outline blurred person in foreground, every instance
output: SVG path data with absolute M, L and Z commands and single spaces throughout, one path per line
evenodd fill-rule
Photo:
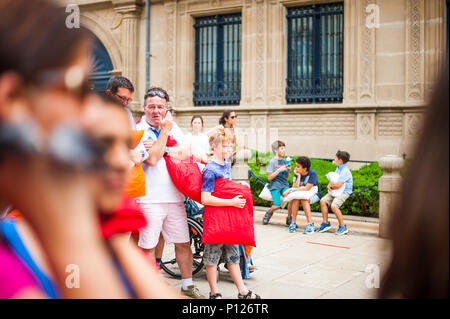
M 7 298 L 57 297 L 72 298 L 123 298 L 127 296 L 116 273 L 107 248 L 102 238 L 97 214 L 91 194 L 92 164 L 97 155 L 80 128 L 80 117 L 87 90 L 88 53 L 91 49 L 91 38 L 84 29 L 67 29 L 65 23 L 67 17 L 65 11 L 46 0 L 1 0 L 0 5 L 0 205 L 12 205 L 21 212 L 44 250 L 43 260 L 47 260 L 49 272 L 53 274 L 57 289 L 48 284 L 48 278 L 31 274 L 32 268 L 24 265 L 24 259 L 14 253 L 12 244 L 3 237 L 0 242 L 1 251 L 0 274 L 0 293 Z M 69 264 L 79 268 L 79 288 L 73 289 L 67 282 Z
M 389 231 L 393 249 L 391 262 L 382 280 L 379 298 L 448 298 L 449 294 L 449 124 L 449 98 L 448 85 L 449 75 L 448 52 L 441 76 L 436 83 L 436 87 L 430 103 L 425 113 L 421 136 L 419 139 L 406 176 L 403 182 L 401 199 L 393 215 Z

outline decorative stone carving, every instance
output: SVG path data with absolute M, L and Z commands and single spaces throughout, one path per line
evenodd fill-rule
M 359 133 L 362 135 L 370 135 L 372 132 L 372 116 L 368 115 L 361 115 L 360 118 L 361 123 L 359 127 Z
M 408 29 L 407 40 L 408 46 L 407 51 L 409 54 L 407 58 L 407 72 L 408 76 L 407 95 L 407 100 L 423 100 L 422 77 L 422 64 L 421 41 L 422 43 L 421 34 L 421 0 L 411 0 L 407 1 L 408 9 L 407 15 L 408 15 L 408 24 L 407 31 Z
M 172 1 L 167 1 L 163 4 L 167 13 L 166 26 L 167 42 L 166 40 L 167 47 L 166 45 L 167 67 L 165 77 L 166 88 L 169 96 L 174 96 L 175 91 L 174 80 L 174 76 L 175 62 L 174 58 L 175 48 L 174 34 L 175 30 L 175 24 L 176 22 L 175 17 L 176 3 Z
M 421 123 L 421 116 L 416 114 L 411 114 L 413 115 L 408 115 L 406 116 L 407 128 L 407 135 L 410 136 L 418 136 L 420 131 Z
M 378 117 L 378 136 L 402 136 L 403 134 L 403 118 L 402 114 L 380 114 Z
M 363 5 L 361 9 L 362 17 L 361 23 L 362 31 L 362 36 L 361 69 L 360 77 L 361 87 L 360 98 L 361 102 L 369 102 L 373 100 L 374 96 L 373 80 L 374 72 L 373 74 L 374 66 L 375 49 L 374 36 L 374 28 L 369 28 L 365 26 L 366 8 L 369 4 L 375 3 L 373 0 L 365 0 Z

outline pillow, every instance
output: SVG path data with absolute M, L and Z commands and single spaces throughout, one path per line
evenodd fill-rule
M 339 174 L 335 172 L 330 172 L 326 174 L 327 179 L 333 184 L 339 183 L 338 182 L 339 178 Z M 328 192 L 331 196 L 336 197 L 337 197 L 343 194 L 345 187 L 344 183 L 339 189 L 333 190 L 329 190 Z
M 282 198 L 282 208 L 290 201 L 294 199 L 309 199 L 315 194 L 318 192 L 318 188 L 317 186 L 313 186 L 309 191 L 297 191 L 289 193 L 285 198 Z
M 259 195 L 260 198 L 269 201 L 273 201 L 273 199 L 270 190 L 268 188 L 268 184 L 266 184 L 263 189 Z

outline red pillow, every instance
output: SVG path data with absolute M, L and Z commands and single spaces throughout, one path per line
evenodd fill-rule
M 205 206 L 203 229 L 202 243 L 213 244 L 237 244 L 250 245 L 256 247 L 254 231 L 253 216 L 253 204 L 251 191 L 248 187 L 222 178 L 215 181 L 215 191 L 212 195 L 220 198 L 229 199 L 233 198 L 238 195 L 242 195 L 246 200 L 246 204 L 243 209 L 232 207 L 217 207 Z M 202 174 L 196 163 L 187 162 L 164 156 L 169 174 L 175 186 L 181 193 L 197 202 L 201 202 Z

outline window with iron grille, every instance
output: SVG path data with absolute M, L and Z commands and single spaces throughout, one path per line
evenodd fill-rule
M 343 30 L 344 26 L 343 13 L 343 3 L 330 3 L 292 8 L 288 9 L 287 17 L 288 29 L 288 61 L 286 99 L 288 104 L 317 103 L 337 103 L 342 102 L 343 92 Z
M 196 18 L 194 26 L 195 30 L 195 78 L 193 98 L 194 104 L 199 106 L 214 105 L 238 105 L 240 101 L 241 79 L 241 13 L 237 14 L 218 15 L 206 17 Z

